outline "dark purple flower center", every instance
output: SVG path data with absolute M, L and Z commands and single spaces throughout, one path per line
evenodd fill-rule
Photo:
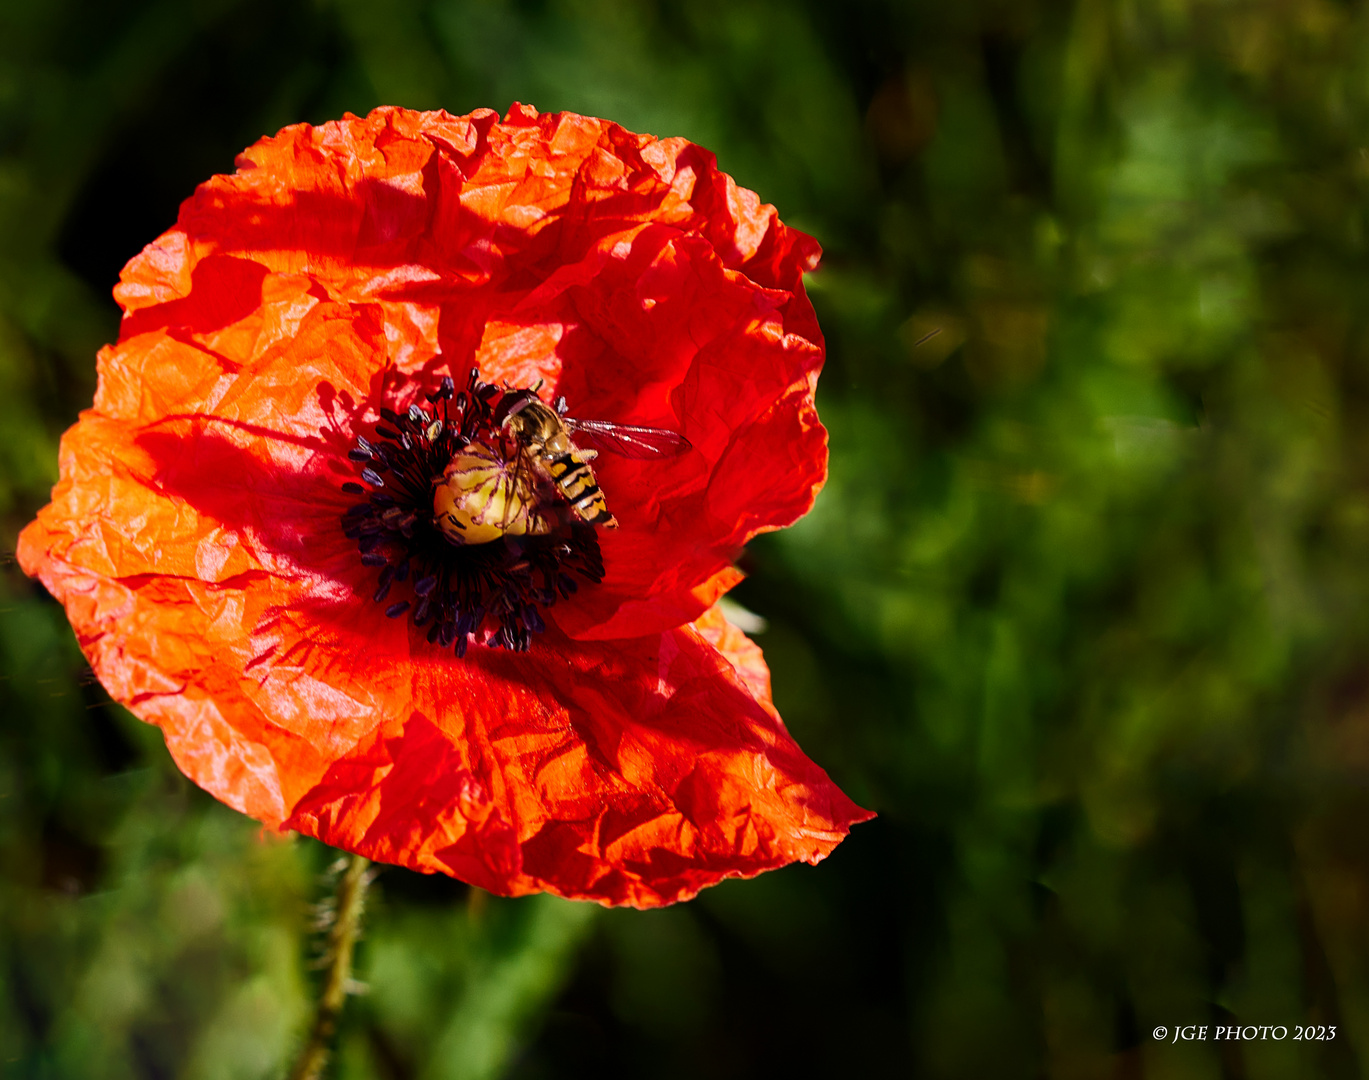
M 500 404 L 524 401 L 530 391 L 500 388 L 482 381 L 473 369 L 466 388 L 458 393 L 451 377 L 444 377 L 438 390 L 425 396 L 430 408 L 411 405 L 404 414 L 383 407 L 374 440 L 359 436 L 348 457 L 361 466 L 361 483 L 348 481 L 342 489 L 368 498 L 350 508 L 341 519 L 345 535 L 356 540 L 363 564 L 379 570 L 374 599 L 391 619 L 407 615 L 416 627 L 427 626 L 428 641 L 463 656 L 472 641 L 518 651 L 529 649 L 532 633 L 545 629 L 541 610 L 577 591 L 576 575 L 593 584 L 603 580 L 604 570 L 595 528 L 574 515 L 555 486 L 538 477 L 523 447 L 505 428 Z

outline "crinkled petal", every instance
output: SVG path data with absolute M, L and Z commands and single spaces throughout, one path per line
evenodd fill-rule
M 818 862 L 867 814 L 854 805 L 793 742 L 761 691 L 759 657 L 711 620 L 625 641 L 578 642 L 549 629 L 524 655 L 474 646 L 463 661 L 431 647 L 419 631 L 333 590 L 327 581 L 244 573 L 214 583 L 160 574 L 113 580 L 44 554 L 61 546 L 41 521 L 24 532 L 19 557 L 65 603 L 83 648 L 111 693 L 139 716 L 162 727 L 173 756 L 186 775 L 229 804 L 272 825 L 299 830 L 336 846 L 425 872 L 443 871 L 507 896 L 546 889 L 566 897 L 646 907 L 682 900 L 727 876 L 748 876 L 795 861 Z
M 443 871 L 509 895 L 539 890 L 637 907 L 673 902 L 719 879 L 824 856 L 865 816 L 794 744 L 774 710 L 761 651 L 709 606 L 739 578 L 731 560 L 750 535 L 791 522 L 808 508 L 826 472 L 826 437 L 812 406 L 823 344 L 800 280 L 818 248 L 718 170 L 712 156 L 682 140 L 654 140 L 590 118 L 515 108 L 502 123 L 488 110 L 461 117 L 387 109 L 316 128 L 300 124 L 247 150 L 236 174 L 202 184 L 173 228 L 128 265 L 116 294 L 126 313 L 118 343 L 101 351 L 95 404 L 64 437 L 53 501 L 20 536 L 19 563 L 64 603 L 82 648 L 113 697 L 162 730 L 180 768 L 221 800 L 260 820 L 422 871 Z M 679 430 L 693 446 L 678 458 L 643 462 L 600 457 L 594 467 L 622 529 L 602 535 L 606 580 L 550 608 L 553 623 L 523 655 L 473 646 L 463 661 L 372 601 L 377 581 L 343 533 L 349 446 L 380 414 L 476 366 L 485 379 L 566 394 L 576 416 Z
M 595 473 L 623 530 L 605 540 L 606 584 L 555 616 L 572 637 L 607 638 L 654 632 L 695 618 L 739 578 L 732 561 L 751 536 L 791 523 L 809 508 L 826 474 L 826 436 L 812 403 L 824 346 L 800 279 L 820 254 L 813 240 L 784 226 L 770 207 L 717 170 L 714 156 L 684 140 L 635 135 L 602 120 L 515 107 L 503 123 L 488 110 L 461 117 L 388 108 L 319 127 L 297 124 L 243 152 L 237 173 L 208 180 L 183 206 L 177 226 L 128 264 L 115 295 L 127 311 L 120 340 L 158 331 L 217 352 L 227 364 L 253 362 L 271 340 L 289 345 L 289 318 L 256 324 L 284 296 L 364 311 L 385 339 L 370 374 L 417 375 L 429 385 L 477 366 L 486 380 L 524 386 L 543 378 L 548 399 L 563 393 L 579 418 L 670 428 L 688 437 L 694 449 L 677 459 L 644 462 L 601 456 Z
M 757 702 L 779 720 L 771 695 L 771 675 L 760 647 L 726 617 L 721 605 L 715 604 L 694 622 L 694 627 L 704 639 L 731 663 L 737 675 Z

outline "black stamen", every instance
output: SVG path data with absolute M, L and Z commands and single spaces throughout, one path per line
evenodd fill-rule
M 533 636 L 547 630 L 542 609 L 577 592 L 580 578 L 596 584 L 605 574 L 594 528 L 583 521 L 560 490 L 550 484 L 532 489 L 542 529 L 529 535 L 502 535 L 489 542 L 463 545 L 448 540 L 436 523 L 433 506 L 436 486 L 457 452 L 474 441 L 501 454 L 523 453 L 497 421 L 531 399 L 531 390 L 486 384 L 474 369 L 460 393 L 448 375 L 435 391 L 420 395 L 433 409 L 412 402 L 399 411 L 382 406 L 374 440 L 359 436 L 347 457 L 362 467 L 360 477 L 373 491 L 352 480 L 342 486 L 349 493 L 368 496 L 366 501 L 348 508 L 341 521 L 344 534 L 357 543 L 363 565 L 380 568 L 373 599 L 382 604 L 397 584 L 412 592 L 412 599 L 398 598 L 383 609 L 389 619 L 407 615 L 432 644 L 454 648 L 458 659 L 476 642 L 517 651 L 528 650 Z

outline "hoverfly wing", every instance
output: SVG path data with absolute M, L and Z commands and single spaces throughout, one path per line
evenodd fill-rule
M 583 448 L 600 450 L 637 460 L 678 456 L 691 449 L 692 444 L 682 435 L 667 429 L 618 424 L 605 421 L 585 420 L 563 417 L 563 425 L 574 434 L 576 444 Z

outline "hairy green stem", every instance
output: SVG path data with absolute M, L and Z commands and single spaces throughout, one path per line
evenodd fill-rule
M 354 947 L 358 936 L 366 889 L 370 881 L 369 860 L 359 855 L 352 855 L 338 881 L 334 916 L 329 932 L 325 958 L 326 973 L 309 1037 L 289 1074 L 289 1080 L 318 1080 L 328 1060 L 339 1017 L 350 989 Z

